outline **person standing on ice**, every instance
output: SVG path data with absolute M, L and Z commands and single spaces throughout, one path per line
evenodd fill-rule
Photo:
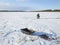
M 40 17 L 39 12 L 37 15 L 37 19 L 41 18 Z

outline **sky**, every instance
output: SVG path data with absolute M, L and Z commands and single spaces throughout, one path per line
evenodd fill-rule
M 0 0 L 0 10 L 37 10 L 50 9 L 60 9 L 60 0 Z

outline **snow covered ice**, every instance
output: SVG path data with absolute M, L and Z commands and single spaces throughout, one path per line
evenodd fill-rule
M 54 38 L 56 37 L 60 37 L 59 33 L 60 35 L 60 12 L 4 12 L 0 12 L 0 45 L 60 45 L 60 38 L 59 38 L 56 40 L 51 41 L 45 40 L 37 36 L 33 36 L 24 34 L 21 32 L 21 29 L 24 28 L 34 29 L 35 31 L 49 33 L 47 34 L 52 34 Z M 40 19 L 37 19 L 36 14 L 37 16 L 37 13 L 41 14 L 40 15 Z

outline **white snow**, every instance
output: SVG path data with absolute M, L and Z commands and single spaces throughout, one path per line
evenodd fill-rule
M 34 29 L 35 31 L 44 32 L 55 35 L 60 36 L 59 33 L 60 35 L 60 12 L 4 12 L 0 12 L 0 45 L 58 45 L 60 44 L 55 44 L 51 41 L 48 41 L 40 38 L 36 36 L 32 36 L 23 34 L 20 29 L 22 28 L 26 28 L 25 27 L 30 29 Z M 37 16 L 37 13 L 41 14 L 40 15 L 40 19 L 37 19 L 36 14 Z M 35 41 L 30 41 L 33 40 Z

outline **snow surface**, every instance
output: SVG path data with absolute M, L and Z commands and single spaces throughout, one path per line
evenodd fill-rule
M 59 37 L 60 35 L 59 34 L 60 34 L 60 12 L 0 12 L 0 45 L 60 45 L 60 44 L 58 44 L 57 42 L 54 41 L 48 41 L 40 38 L 40 37 L 37 36 L 30 36 L 30 35 L 26 35 L 21 32 L 21 30 L 20 30 L 21 28 L 29 28 L 29 29 L 34 29 L 35 31 L 39 31 L 39 32 L 45 32 L 50 34 L 53 34 L 55 36 Z M 37 19 L 37 17 L 36 17 L 37 13 L 39 13 L 40 14 L 40 19 Z M 58 40 L 60 40 L 60 38 Z M 55 44 L 56 43 L 56 44 Z

